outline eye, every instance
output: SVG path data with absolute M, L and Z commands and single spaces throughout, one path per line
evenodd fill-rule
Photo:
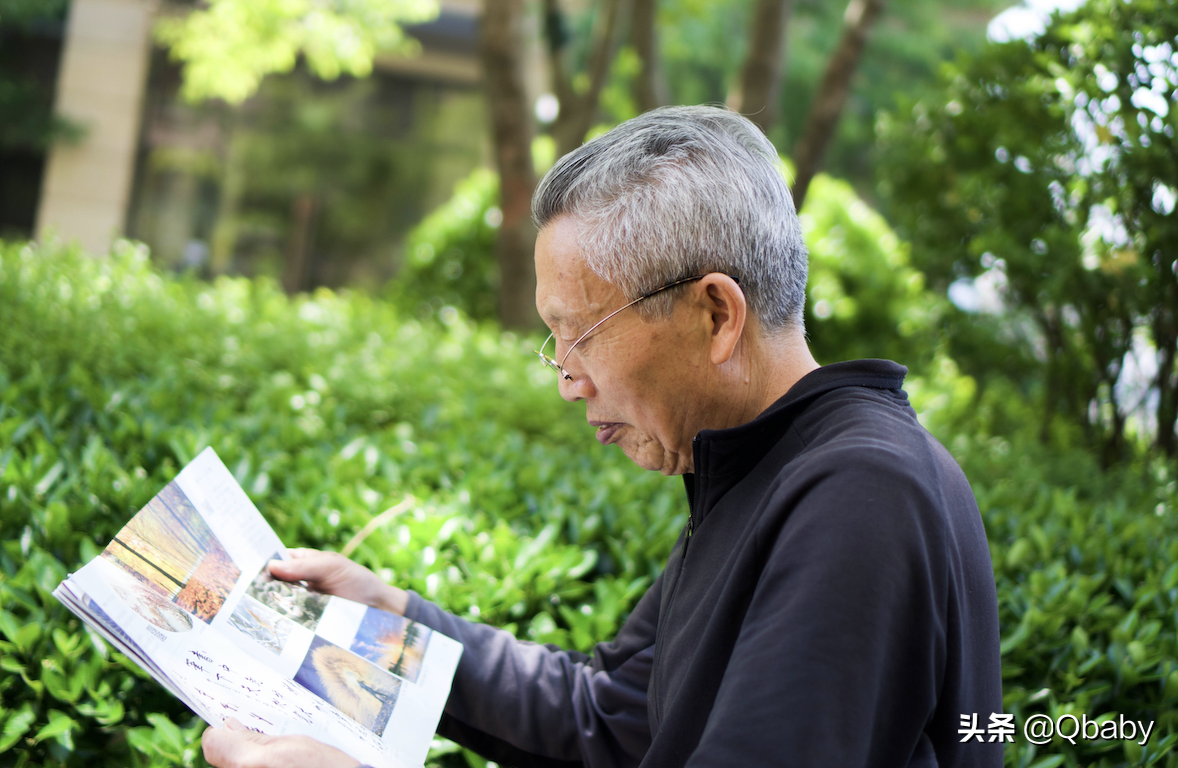
M 575 349 L 578 354 L 584 356 L 591 356 L 592 352 L 596 345 L 597 333 L 595 332 L 582 339 L 579 335 L 572 341 L 567 343 L 570 345 L 576 343 Z M 579 343 L 576 339 L 580 339 Z
M 555 337 L 567 346 L 576 342 L 582 335 L 584 329 L 577 325 L 567 322 L 557 324 L 554 331 Z

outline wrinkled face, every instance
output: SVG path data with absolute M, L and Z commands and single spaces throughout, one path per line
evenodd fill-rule
M 579 343 L 563 363 L 572 380 L 557 376 L 562 397 L 570 401 L 585 401 L 588 422 L 598 428 L 597 439 L 605 445 L 618 444 L 629 458 L 643 468 L 674 475 L 692 471 L 692 440 L 702 426 L 707 400 L 704 392 L 710 366 L 707 351 L 709 332 L 702 321 L 703 313 L 695 310 L 690 284 L 675 301 L 675 311 L 667 318 L 645 321 L 635 307 L 620 312 Z M 577 229 L 574 220 L 563 216 L 541 230 L 536 243 L 537 310 L 554 334 L 556 344 L 555 359 L 560 362 L 571 345 L 594 324 L 630 300 L 617 288 L 588 270 L 577 244 Z

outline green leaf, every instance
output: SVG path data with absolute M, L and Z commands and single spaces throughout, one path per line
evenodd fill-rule
M 65 466 L 63 462 L 58 459 L 46 472 L 34 487 L 34 493 L 38 496 L 43 496 L 57 480 L 65 470 Z
M 20 631 L 20 624 L 12 614 L 5 610 L 0 609 L 0 631 L 11 641 L 15 643 Z
M 466 749 L 462 749 L 462 754 L 467 764 L 468 768 L 487 768 L 489 761 L 471 750 Z
M 8 465 L 13 455 L 14 450 L 11 446 L 0 453 L 0 480 L 4 477 Z
M 18 648 L 23 651 L 27 652 L 34 643 L 40 638 L 42 630 L 40 624 L 32 623 L 20 628 L 17 632 L 14 641 Z
M 157 753 L 155 742 L 156 734 L 155 729 L 144 727 L 137 727 L 135 728 L 129 728 L 126 732 L 127 739 L 132 748 L 141 753 L 147 755 L 153 755 Z
M 1146 748 L 1148 757 L 1145 763 L 1146 766 L 1153 765 L 1172 751 L 1175 745 L 1178 744 L 1178 734 L 1171 733 L 1164 738 L 1157 742 L 1149 744 Z
M 77 726 L 76 722 L 66 714 L 57 710 L 49 710 L 49 722 L 39 730 L 33 740 L 38 743 L 47 739 L 54 738 L 58 738 L 68 733 Z
M 597 551 L 589 549 L 585 552 L 580 563 L 569 569 L 566 576 L 570 579 L 579 579 L 594 568 L 598 560 Z
M 157 735 L 156 742 L 162 740 L 170 750 L 176 753 L 182 752 L 185 747 L 180 730 L 175 724 L 162 713 L 151 713 L 146 718 L 155 726 Z
M 1065 761 L 1065 755 L 1053 755 L 1041 759 L 1032 764 L 1029 768 L 1056 768 Z
M 0 733 L 0 753 L 4 752 L 13 746 L 28 730 L 37 717 L 30 703 L 25 703 L 20 709 L 11 714 L 4 723 L 3 729 Z
M 11 446 L 17 446 L 37 425 L 37 419 L 31 418 L 22 424 L 12 435 L 10 442 Z
M 1014 632 L 1002 639 L 1000 645 L 1000 654 L 1004 656 L 1021 646 L 1031 635 L 1029 612 L 1019 624 L 1016 628 Z
M 334 80 L 342 73 L 358 76 L 369 74 L 376 51 L 414 51 L 398 22 L 424 22 L 438 15 L 437 4 L 428 0 L 409 0 L 392 4 L 378 0 L 352 0 L 345 7 L 327 6 L 304 0 L 217 0 L 180 18 L 164 19 L 157 27 L 157 38 L 171 48 L 172 57 L 184 62 L 183 94 L 190 99 L 222 98 L 236 105 L 253 93 L 264 75 L 291 70 L 299 53 L 305 56 L 310 71 L 325 79 Z M 347 47 L 338 44 L 343 38 L 351 41 Z
M 78 648 L 82 636 L 78 633 L 68 633 L 62 628 L 58 627 L 53 629 L 52 636 L 56 646 L 67 658 Z
M 60 701 L 74 703 L 80 696 L 84 687 L 84 681 L 80 673 L 69 677 L 55 668 L 45 668 L 42 677 L 48 693 Z

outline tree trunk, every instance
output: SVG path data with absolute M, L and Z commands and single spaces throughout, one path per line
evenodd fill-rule
M 1157 412 L 1157 447 L 1171 459 L 1178 459 L 1178 436 L 1174 433 L 1178 422 L 1178 311 L 1173 310 L 1174 304 L 1159 306 L 1153 310 L 1152 327 L 1153 340 L 1158 350 L 1158 371 L 1155 381 L 1159 398 Z M 1178 301 L 1178 283 L 1162 294 L 1170 293 L 1170 301 Z
M 230 116 L 223 117 L 221 135 L 224 140 L 224 147 L 221 155 L 224 168 L 214 229 L 211 236 L 210 274 L 214 277 L 225 274 L 230 271 L 236 246 L 240 221 L 238 213 L 245 188 L 246 176 L 244 169 L 245 146 L 248 139 L 243 135 L 236 132 L 236 113 L 228 110 Z
M 551 131 L 557 146 L 557 157 L 563 156 L 581 145 L 594 120 L 601 90 L 604 86 L 616 50 L 622 2 L 618 0 L 601 0 L 595 22 L 588 68 L 588 88 L 582 93 L 576 93 L 571 84 L 571 78 L 563 62 L 563 41 L 548 40 L 555 91 L 560 103 L 560 111 Z M 561 12 L 556 0 L 544 0 L 549 31 L 555 28 L 552 19 L 559 19 Z
M 558 101 L 560 112 L 557 118 L 557 123 L 564 113 L 575 108 L 574 103 L 576 99 L 571 82 L 571 77 L 566 70 L 563 52 L 570 36 L 566 20 L 557 0 L 544 0 L 545 30 L 549 66 L 553 92 Z
M 737 110 L 758 125 L 766 134 L 776 121 L 781 83 L 785 63 L 788 37 L 788 25 L 792 10 L 792 0 L 758 0 L 752 16 L 749 38 L 749 48 L 739 83 L 739 96 L 737 100 Z
M 864 51 L 871 27 L 882 11 L 885 0 L 851 0 L 844 17 L 844 26 L 840 40 L 828 63 L 827 68 L 808 115 L 806 126 L 794 152 L 796 167 L 793 195 L 796 208 L 801 210 L 810 183 L 820 167 L 823 154 L 828 145 L 850 91 L 851 81 Z
M 656 30 L 657 0 L 633 0 L 631 19 L 630 37 L 642 68 L 633 84 L 633 95 L 640 114 L 668 103 L 667 87 L 658 62 L 658 51 Z
M 1098 398 L 1102 388 L 1107 390 L 1108 403 L 1111 410 L 1111 422 L 1101 436 L 1101 465 L 1106 469 L 1120 462 L 1124 458 L 1126 446 L 1124 431 L 1126 420 L 1116 393 L 1116 384 L 1123 366 L 1125 351 L 1115 360 L 1106 359 L 1097 354 L 1097 390 Z
M 319 209 L 318 201 L 313 195 L 306 193 L 298 194 L 292 204 L 291 231 L 283 281 L 286 292 L 292 294 L 308 290 L 314 286 L 313 262 L 314 226 Z
M 530 329 L 537 325 L 535 310 L 535 274 L 533 258 L 535 235 L 530 216 L 530 200 L 536 183 L 531 153 L 532 128 L 523 79 L 521 55 L 524 48 L 522 0 L 494 0 L 485 4 L 481 28 L 481 58 L 491 116 L 495 156 L 500 178 L 500 203 L 502 218 L 495 249 L 500 273 L 499 302 L 499 319 L 505 328 Z
M 1045 365 L 1045 391 L 1041 412 L 1042 418 L 1039 431 L 1040 442 L 1047 443 L 1050 438 L 1052 425 L 1061 399 L 1063 386 L 1059 361 L 1062 342 L 1058 317 L 1051 307 L 1041 308 L 1033 313 L 1034 318 L 1044 335 L 1046 360 Z

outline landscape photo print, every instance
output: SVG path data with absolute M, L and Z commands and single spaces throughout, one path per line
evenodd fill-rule
M 171 482 L 145 506 L 114 538 L 102 553 L 102 557 L 119 567 L 138 582 L 207 623 L 215 617 L 241 574 L 240 570 L 192 503 L 176 483 Z
M 248 595 L 244 595 L 229 618 L 230 625 L 276 655 L 280 655 L 295 625 L 292 621 L 277 613 Z
M 374 608 L 368 608 L 362 620 L 351 645 L 351 650 L 382 668 L 410 682 L 417 682 L 432 629 L 398 615 Z
M 402 682 L 363 658 L 316 635 L 293 679 L 300 684 L 378 736 L 382 735 L 395 706 Z
M 267 568 L 264 564 L 247 589 L 247 594 L 261 604 L 313 632 L 331 597 L 314 591 L 296 583 L 273 579 Z M 276 552 L 270 559 L 282 559 Z

